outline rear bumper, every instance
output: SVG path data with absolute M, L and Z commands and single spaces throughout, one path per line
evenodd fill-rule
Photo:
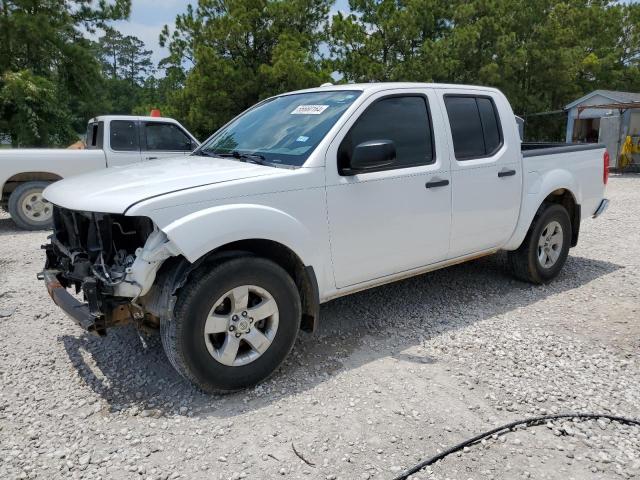
M 599 217 L 600 216 L 606 211 L 609 205 L 609 200 L 605 198 L 606 199 L 603 199 L 594 213 L 593 216 L 594 219 Z
M 59 307 L 78 325 L 84 330 L 90 333 L 101 336 L 105 334 L 105 330 L 99 317 L 92 314 L 90 309 L 89 304 L 80 302 L 67 291 L 61 284 L 58 278 L 59 271 L 55 270 L 45 270 L 38 275 L 39 279 L 44 281 L 48 292 L 55 304 Z

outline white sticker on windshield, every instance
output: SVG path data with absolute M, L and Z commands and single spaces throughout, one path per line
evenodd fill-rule
M 301 105 L 291 112 L 292 115 L 318 115 L 323 113 L 330 105 Z
M 307 136 L 299 136 L 296 141 L 299 142 L 305 142 L 310 138 Z

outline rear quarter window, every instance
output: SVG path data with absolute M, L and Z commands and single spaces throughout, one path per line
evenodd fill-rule
M 85 140 L 86 149 L 103 149 L 104 122 L 100 121 L 101 122 L 93 122 L 88 124 L 87 132 Z

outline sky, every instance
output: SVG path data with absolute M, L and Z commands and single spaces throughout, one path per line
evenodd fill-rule
M 132 11 L 128 21 L 115 22 L 113 26 L 125 35 L 134 35 L 141 39 L 153 53 L 153 61 L 156 63 L 167 55 L 166 49 L 161 48 L 158 42 L 158 38 L 161 30 L 165 24 L 172 26 L 177 15 L 185 11 L 188 4 L 197 4 L 197 0 L 132 0 Z M 349 11 L 348 0 L 336 0 L 331 13 L 335 13 L 339 10 L 345 12 Z

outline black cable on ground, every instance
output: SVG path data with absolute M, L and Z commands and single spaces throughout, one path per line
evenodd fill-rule
M 461 450 L 466 447 L 476 443 L 499 432 L 506 430 L 510 430 L 519 425 L 534 426 L 550 420 L 565 419 L 581 419 L 585 420 L 602 418 L 624 424 L 640 426 L 640 420 L 629 418 L 604 414 L 576 413 L 571 413 L 567 414 L 562 414 L 541 416 L 512 422 L 485 432 L 449 448 L 438 454 L 406 470 L 392 480 L 405 480 L 411 475 L 421 470 L 425 467 L 431 465 L 453 453 Z

